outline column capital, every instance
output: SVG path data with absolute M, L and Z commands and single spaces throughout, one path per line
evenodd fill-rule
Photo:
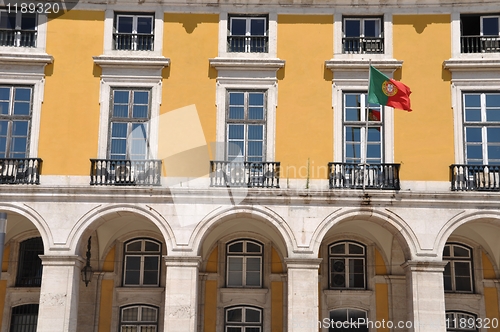
M 413 261 L 409 260 L 402 264 L 401 263 L 402 268 L 408 271 L 423 272 L 443 272 L 445 267 L 448 262 L 442 261 Z
M 201 262 L 201 257 L 199 256 L 173 256 L 165 255 L 163 256 L 165 263 L 166 267 L 194 267 L 199 268 L 199 266 Z
M 79 268 L 81 268 L 85 263 L 85 261 L 81 256 L 77 255 L 39 255 L 42 261 L 42 265 L 45 266 L 75 266 Z
M 292 268 L 293 269 L 313 269 L 317 270 L 318 269 L 321 262 L 322 262 L 322 258 L 285 258 L 285 262 L 287 266 L 288 269 Z

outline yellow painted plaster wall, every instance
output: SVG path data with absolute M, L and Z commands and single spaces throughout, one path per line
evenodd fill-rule
M 279 281 L 272 281 L 271 284 L 271 332 L 279 332 L 283 331 L 283 282 Z
M 483 274 L 483 278 L 486 279 L 494 279 L 496 278 L 496 274 L 492 263 L 491 262 L 491 261 L 485 252 L 483 252 L 482 255 Z
M 217 273 L 218 261 L 218 247 L 216 246 L 213 250 L 208 259 L 206 266 L 205 272 L 210 273 Z
M 281 178 L 308 178 L 307 166 L 309 158 L 309 178 L 313 179 L 318 178 L 327 179 L 326 164 L 333 159 L 333 117 L 331 101 L 332 88 L 331 71 L 325 68 L 324 61 L 332 57 L 333 49 L 333 17 L 329 15 L 278 15 L 278 47 L 277 54 L 279 58 L 286 61 L 285 68 L 278 70 L 278 104 L 276 118 L 276 161 L 281 161 Z
M 387 269 L 383 258 L 379 250 L 377 249 L 375 249 L 375 274 L 378 275 L 386 275 L 387 273 Z
M 217 76 L 216 70 L 209 65 L 209 59 L 217 57 L 219 16 L 215 14 L 189 14 L 168 13 L 164 14 L 164 56 L 171 59 L 171 65 L 163 71 L 163 83 L 161 115 L 194 104 L 204 134 L 201 149 L 193 149 L 197 146 L 187 147 L 195 150 L 188 150 L 179 155 L 170 158 L 165 161 L 167 176 L 183 176 L 192 177 L 207 176 L 209 167 L 209 150 L 206 144 L 215 141 L 216 119 L 215 92 L 216 85 L 215 80 Z M 180 131 L 193 134 L 197 127 L 194 122 L 186 124 L 183 120 L 179 125 L 184 126 Z
M 99 312 L 99 323 L 98 332 L 106 332 L 110 331 L 112 319 L 112 312 L 114 285 L 114 280 L 102 280 L 101 287 L 100 305 Z
M 106 256 L 106 257 L 103 264 L 103 269 L 102 267 L 103 272 L 112 272 L 114 271 L 115 255 L 115 248 L 117 247 L 112 247 Z
M 376 317 L 378 322 L 386 321 L 385 322 L 389 321 L 389 315 L 388 292 L 388 284 L 375 283 L 376 305 Z M 391 330 L 388 328 L 378 328 L 377 331 L 384 332 L 388 332 Z
M 80 11 L 74 10 L 47 23 L 47 54 L 54 56 L 54 63 L 45 67 L 46 81 L 42 108 L 39 147 L 38 156 L 43 159 L 43 175 L 88 175 L 90 167 L 89 158 L 96 158 L 100 105 L 99 107 L 100 70 L 94 66 L 92 56 L 102 55 L 104 32 L 104 11 Z
M 442 68 L 443 61 L 451 58 L 451 19 L 449 15 L 394 15 L 393 19 L 394 47 L 394 58 L 404 61 L 402 69 L 395 72 L 394 77 L 410 87 L 412 91 L 411 98 L 413 113 L 395 110 L 395 133 L 394 137 L 395 163 L 401 163 L 400 179 L 404 180 L 449 181 L 449 165 L 454 162 L 453 118 L 451 106 L 450 83 L 451 74 Z
M 206 280 L 205 283 L 205 295 L 204 318 L 204 325 L 203 332 L 216 332 L 217 302 L 217 280 Z
M 484 287 L 484 297 L 486 313 L 486 318 L 488 318 L 490 323 L 489 325 L 491 328 L 488 329 L 488 331 L 500 331 L 500 326 L 498 324 L 493 324 L 493 319 L 495 319 L 497 323 L 500 316 L 498 297 L 498 290 L 494 287 Z M 487 322 L 487 321 L 483 319 L 483 324 Z M 494 328 L 491 326 L 497 326 Z

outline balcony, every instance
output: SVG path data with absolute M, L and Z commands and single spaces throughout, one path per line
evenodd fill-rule
M 120 160 L 98 159 L 91 159 L 90 182 L 91 185 L 109 185 L 148 186 L 157 186 L 161 185 L 161 160 Z
M 492 166 L 494 165 L 478 165 L 454 164 L 450 166 L 451 180 L 451 191 L 500 191 L 500 165 Z
M 251 53 L 268 53 L 268 36 L 264 36 L 258 35 L 260 36 L 228 36 L 227 42 L 228 46 L 228 52 Z
M 150 34 L 126 33 L 113 33 L 114 47 L 115 50 L 123 50 L 146 51 L 152 51 L 154 43 L 154 35 Z
M 210 161 L 210 187 L 248 187 L 253 188 L 257 187 L 262 188 L 279 188 L 279 182 L 280 162 L 239 162 L 217 161 Z
M 0 29 L 0 46 L 23 47 L 36 47 L 37 31 L 33 30 L 22 30 L 4 29 Z
M 345 37 L 342 39 L 343 47 L 343 53 L 348 54 L 384 54 L 384 39 L 380 37 Z
M 500 53 L 500 36 L 496 35 L 490 36 L 461 36 L 461 53 Z
M 5 158 L 0 160 L 0 184 L 40 184 L 40 173 L 42 162 L 41 158 Z
M 396 190 L 400 190 L 400 185 L 399 174 L 400 164 L 372 164 L 368 165 L 345 163 L 334 163 L 332 162 L 328 164 L 329 184 L 329 189 L 373 189 Z

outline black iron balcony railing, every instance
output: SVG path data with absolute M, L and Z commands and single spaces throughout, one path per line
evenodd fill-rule
M 274 188 L 279 188 L 280 164 L 279 162 L 239 162 L 217 161 L 210 161 L 210 187 L 251 187 Z
M 496 35 L 490 36 L 461 36 L 461 53 L 500 53 L 500 36 Z
M 367 165 L 347 163 L 336 163 L 332 162 L 328 164 L 329 184 L 329 189 L 341 189 L 345 188 L 354 189 L 375 189 L 398 190 L 400 189 L 400 185 L 399 174 L 400 164 L 371 164 Z
M 152 51 L 154 43 L 154 35 L 150 34 L 125 33 L 124 33 L 113 33 L 114 42 L 114 46 L 115 50 L 127 50 L 148 51 Z
M 384 39 L 380 37 L 344 37 L 342 41 L 343 43 L 343 53 L 354 54 L 384 54 Z
M 0 160 L 0 184 L 40 184 L 40 173 L 42 162 L 41 158 L 5 158 Z
M 27 47 L 35 47 L 36 43 L 37 31 L 35 30 L 22 30 L 4 29 L 0 29 L 0 46 L 4 46 Z
M 228 52 L 251 53 L 268 53 L 268 36 L 262 36 L 228 36 L 227 42 L 228 44 Z
M 120 160 L 98 159 L 91 159 L 91 165 L 90 176 L 91 178 L 90 185 L 125 185 L 148 186 L 157 186 L 161 185 L 161 160 Z
M 476 165 L 454 164 L 450 166 L 451 180 L 451 190 L 456 191 L 500 191 L 500 165 Z

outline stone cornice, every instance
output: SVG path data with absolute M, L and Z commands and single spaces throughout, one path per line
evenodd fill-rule
M 467 59 L 460 59 L 456 58 L 447 60 L 443 62 L 443 67 L 453 72 L 456 71 L 470 72 L 485 71 L 500 71 L 500 57 L 496 59 L 489 58 L 487 59 L 482 58 L 474 59 L 473 58 Z
M 98 65 L 102 68 L 143 68 L 160 69 L 166 67 L 170 65 L 170 59 L 161 56 L 155 57 L 141 57 L 121 56 L 117 56 L 102 55 L 93 57 L 94 63 Z
M 271 70 L 276 71 L 281 68 L 285 66 L 285 61 L 277 58 L 268 59 L 264 58 L 247 59 L 233 58 L 211 58 L 209 60 L 210 66 L 218 70 L 234 70 L 238 71 L 245 70 Z
M 35 66 L 44 66 L 53 63 L 53 57 L 45 53 L 5 53 L 1 52 L 0 55 L 0 64 L 9 65 Z
M 333 71 L 368 71 L 370 64 L 380 70 L 391 70 L 393 71 L 402 67 L 403 62 L 395 59 L 378 59 L 374 60 L 364 59 L 331 59 L 325 61 L 325 67 Z

